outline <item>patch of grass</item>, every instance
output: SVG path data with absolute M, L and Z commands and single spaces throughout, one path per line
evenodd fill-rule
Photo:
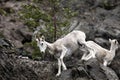
M 4 9 L 0 8 L 0 15 L 6 15 L 7 13 Z
M 3 31 L 1 31 L 0 34 L 0 38 L 4 38 Z
M 0 8 L 0 15 L 2 15 L 6 16 L 10 14 L 16 12 L 11 8 Z
M 34 41 L 33 41 L 29 43 L 25 43 L 24 46 L 26 48 L 31 48 L 32 49 L 30 54 L 30 52 L 29 51 L 27 51 L 25 52 L 32 55 L 32 59 L 34 59 L 38 57 L 42 57 L 42 56 L 38 47 L 37 46 L 36 42 Z

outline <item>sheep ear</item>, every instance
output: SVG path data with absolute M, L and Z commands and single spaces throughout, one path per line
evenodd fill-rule
M 113 40 L 109 39 L 109 43 L 110 42 Z
M 115 44 L 117 44 L 117 41 L 115 39 Z
M 118 44 L 118 42 L 119 41 L 115 40 L 115 44 Z
M 41 36 L 42 40 L 45 40 L 45 37 L 43 35 Z
M 39 41 L 37 38 L 34 40 Z

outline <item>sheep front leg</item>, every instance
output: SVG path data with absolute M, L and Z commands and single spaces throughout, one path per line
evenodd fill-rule
M 58 76 L 61 74 L 61 62 L 59 57 L 58 59 L 58 73 L 55 75 Z
M 67 51 L 67 50 L 68 49 L 64 48 L 60 57 L 61 62 L 63 69 L 63 70 L 67 70 L 67 68 L 64 62 L 63 63 L 63 59 Z

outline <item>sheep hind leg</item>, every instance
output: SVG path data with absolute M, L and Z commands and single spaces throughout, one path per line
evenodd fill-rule
M 88 60 L 91 58 L 93 58 L 93 55 L 91 54 L 89 54 L 83 59 L 87 61 Z
M 83 54 L 83 57 L 82 55 L 81 60 L 85 60 L 87 58 L 85 56 L 88 54 Z
M 106 60 L 104 60 L 103 65 L 106 66 L 108 65 L 106 64 L 108 64 Z
M 85 58 L 86 61 L 90 59 L 91 58 L 97 58 L 95 56 L 96 52 L 92 49 L 91 51 L 90 49 L 90 52 Z
M 109 66 L 111 63 L 111 61 L 109 61 L 108 64 Z

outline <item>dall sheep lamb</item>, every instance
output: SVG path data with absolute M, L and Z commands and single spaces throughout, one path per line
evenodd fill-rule
M 93 41 L 88 41 L 86 42 L 86 46 L 90 53 L 91 51 L 93 55 L 90 54 L 86 56 L 83 60 L 87 60 L 94 57 L 92 56 L 94 56 L 99 60 L 101 61 L 102 60 L 104 66 L 110 65 L 111 62 L 115 56 L 115 52 L 117 48 L 118 50 L 118 41 L 115 39 L 111 40 L 110 38 L 109 41 L 111 44 L 110 50 L 108 50 L 102 47 Z
M 76 30 L 74 31 L 73 31 L 68 34 L 62 38 L 61 38 L 57 40 L 53 43 L 48 43 L 50 42 L 45 41 L 45 37 L 43 36 L 39 37 L 35 37 L 37 42 L 37 44 L 41 52 L 45 52 L 46 48 L 48 48 L 49 52 L 57 57 L 58 61 L 58 73 L 55 75 L 58 76 L 61 74 L 61 68 L 62 66 L 63 70 L 67 70 L 67 68 L 63 61 L 63 58 L 68 55 L 70 55 L 75 51 L 80 48 L 80 43 L 81 45 L 85 43 L 86 36 L 84 32 Z M 84 54 L 83 56 L 84 56 L 88 54 Z M 82 58 L 83 60 L 83 57 Z

